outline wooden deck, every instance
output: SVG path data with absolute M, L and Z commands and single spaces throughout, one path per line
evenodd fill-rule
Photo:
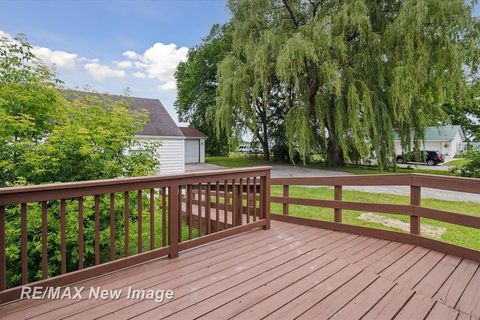
M 177 259 L 159 259 L 80 283 L 76 287 L 86 286 L 82 300 L 24 300 L 0 307 L 0 319 L 34 319 L 125 319 L 130 318 L 153 319 L 295 319 L 436 319 L 480 319 L 480 269 L 477 263 L 416 246 L 321 229 L 273 221 L 271 230 L 255 230 L 184 252 Z M 124 289 L 124 296 L 129 285 L 136 289 L 174 289 L 175 299 L 161 303 L 150 300 L 89 300 L 85 291 L 92 286 L 99 286 L 103 289 Z

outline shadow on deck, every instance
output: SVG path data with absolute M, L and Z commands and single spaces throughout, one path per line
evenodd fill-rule
M 123 319 L 132 318 L 155 319 L 171 318 L 182 319 L 261 319 L 328 319 L 478 319 L 480 315 L 480 270 L 479 263 L 413 245 L 276 221 L 272 221 L 270 230 L 254 230 L 183 252 L 175 259 L 162 258 L 78 283 L 73 287 L 85 287 L 80 300 L 23 300 L 3 306 L 0 310 L 0 319 L 34 318 L 39 319 L 89 319 L 98 318 Z M 129 287 L 136 289 L 174 290 L 174 298 L 160 303 L 150 299 L 130 300 L 126 298 Z M 115 300 L 89 299 L 90 287 L 111 290 L 122 289 L 122 296 Z

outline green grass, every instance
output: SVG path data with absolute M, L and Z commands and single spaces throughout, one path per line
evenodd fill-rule
M 480 233 L 478 229 L 454 225 L 430 219 L 421 219 L 422 224 L 427 224 L 433 227 L 442 227 L 447 230 L 441 235 L 440 240 L 458 245 L 476 249 L 480 249 Z M 365 192 L 350 190 L 343 190 L 343 200 L 350 201 L 378 203 L 399 204 L 409 204 L 409 196 Z M 479 203 L 440 200 L 434 199 L 422 199 L 422 205 L 426 207 L 433 208 L 476 216 L 480 216 L 480 207 Z M 294 205 L 290 205 L 289 211 L 289 215 L 327 221 L 333 221 L 333 209 Z M 333 200 L 333 192 L 331 188 L 325 187 L 290 187 L 290 197 Z M 381 224 L 360 220 L 359 217 L 363 212 L 348 210 L 343 210 L 343 222 L 347 224 L 404 232 L 404 230 L 398 228 L 385 226 Z M 409 223 L 409 216 L 403 215 L 374 213 L 378 215 L 398 220 Z M 272 213 L 282 213 L 282 204 L 271 203 Z M 282 186 L 272 186 L 272 195 L 278 196 L 282 195 Z
M 229 157 L 212 156 L 206 157 L 206 163 L 216 164 L 222 166 L 229 168 L 234 168 L 254 166 L 269 165 L 273 163 L 271 162 L 265 161 L 260 157 L 249 155 L 235 154 Z
M 448 166 L 461 167 L 465 165 L 470 162 L 470 160 L 464 158 L 460 159 L 457 159 L 450 161 L 444 164 Z
M 439 170 L 421 169 L 396 168 L 395 170 L 391 169 L 381 171 L 379 167 L 373 166 L 361 166 L 355 167 L 342 167 L 334 169 L 337 170 L 355 174 L 378 174 L 401 173 L 417 173 L 428 174 L 441 175 L 454 176 L 458 176 L 458 174 L 454 172 L 448 171 Z

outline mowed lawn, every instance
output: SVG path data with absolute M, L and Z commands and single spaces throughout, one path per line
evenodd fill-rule
M 480 230 L 451 224 L 429 219 L 421 219 L 422 224 L 437 230 L 441 230 L 445 229 L 441 235 L 439 240 L 459 245 L 476 249 L 480 249 Z M 373 193 L 350 190 L 343 190 L 343 200 L 350 201 L 377 203 L 400 204 L 409 204 L 409 197 L 405 196 L 389 194 Z M 473 202 L 465 202 L 441 200 L 424 198 L 421 206 L 476 216 L 480 216 L 480 204 Z M 289 215 L 329 221 L 333 221 L 333 209 L 329 208 L 324 208 L 293 205 L 289 205 Z M 328 187 L 309 187 L 291 186 L 289 193 L 290 197 L 333 200 L 333 189 Z M 359 219 L 363 212 L 347 210 L 343 210 L 343 223 L 403 232 L 407 232 L 397 227 L 388 226 L 378 223 Z M 386 217 L 400 222 L 409 223 L 409 216 L 396 214 L 391 214 L 373 213 L 377 216 Z M 272 213 L 282 214 L 282 204 L 272 203 L 271 208 Z M 278 196 L 282 196 L 282 186 L 272 186 L 272 195 Z

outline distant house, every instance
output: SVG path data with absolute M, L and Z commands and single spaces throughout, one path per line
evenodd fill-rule
M 160 163 L 159 173 L 163 174 L 174 173 L 181 173 L 185 172 L 185 163 L 199 163 L 205 161 L 205 142 L 206 136 L 198 130 L 191 128 L 179 128 L 160 101 L 156 99 L 133 97 L 128 97 L 131 102 L 131 111 L 137 111 L 144 110 L 148 112 L 149 119 L 147 123 L 143 125 L 143 129 L 135 135 L 138 144 L 125 151 L 128 154 L 142 152 L 146 151 L 145 145 L 149 142 L 158 142 L 155 152 L 155 156 Z M 67 96 L 73 98 L 86 95 L 91 93 L 70 90 L 66 90 Z M 124 97 L 117 95 L 107 95 L 111 99 L 115 101 Z M 106 95 L 93 93 L 101 98 Z
M 461 126 L 457 125 L 446 125 L 448 126 L 430 127 L 425 128 L 425 138 L 424 143 L 422 146 L 422 150 L 426 150 L 439 151 L 448 160 L 452 159 L 458 152 L 463 151 L 463 142 L 465 139 Z M 394 132 L 394 142 L 396 154 L 402 154 L 402 149 L 399 136 L 397 132 Z

